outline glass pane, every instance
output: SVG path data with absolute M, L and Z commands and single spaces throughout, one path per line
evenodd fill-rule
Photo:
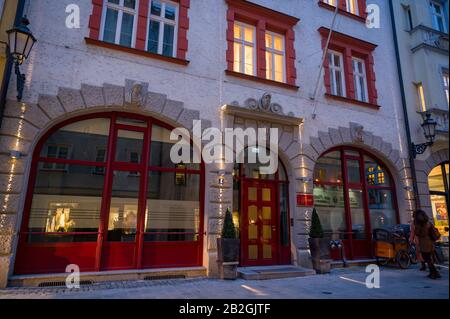
M 241 39 L 242 33 L 242 29 L 239 25 L 235 24 L 234 25 L 234 38 L 239 39 Z
M 342 75 L 341 71 L 335 70 L 336 84 L 336 94 L 340 96 L 343 96 L 344 94 L 342 80 Z
M 352 225 L 353 239 L 366 239 L 365 220 L 364 211 L 363 198 L 363 194 L 362 190 L 353 189 L 349 189 L 349 196 L 351 215 Z
M 152 15 L 161 16 L 161 4 L 160 2 L 156 0 L 152 0 L 151 3 L 151 13 Z
M 248 238 L 249 240 L 256 239 L 258 238 L 258 234 L 257 225 L 253 224 L 249 224 L 248 227 Z
M 116 151 L 115 160 L 120 162 L 139 163 L 141 162 L 141 158 L 143 143 L 144 133 L 140 132 L 131 131 L 123 130 L 118 130 L 117 136 Z M 138 156 L 135 155 L 138 154 Z
M 108 139 L 109 135 L 110 119 L 104 118 L 97 118 L 77 122 L 64 126 L 51 135 L 46 141 L 42 148 L 40 156 L 42 157 L 61 158 L 97 162 L 97 149 L 107 149 Z M 101 160 L 105 162 L 106 156 Z
M 449 225 L 448 216 L 448 209 L 446 204 L 446 200 L 445 196 L 435 195 L 430 196 L 432 206 L 433 216 L 435 226 L 436 226 L 441 234 L 441 241 L 448 242 L 449 233 L 448 229 Z
M 281 82 L 284 80 L 283 77 L 284 72 L 283 67 L 283 56 L 278 54 L 275 54 L 275 81 L 277 81 Z
M 200 169 L 200 163 L 175 163 L 171 160 L 170 153 L 171 149 L 178 140 L 171 140 L 170 137 L 171 131 L 167 129 L 160 126 L 154 124 L 152 127 L 151 140 L 150 162 L 150 166 L 164 167 L 169 168 L 175 168 Z M 193 160 L 193 156 L 194 152 L 193 147 L 189 147 L 190 155 L 190 159 Z
M 279 36 L 275 36 L 274 39 L 274 47 L 276 50 L 283 51 L 283 38 Z
M 263 206 L 262 209 L 262 216 L 263 220 L 271 220 L 272 218 L 272 210 L 270 206 Z
M 176 7 L 173 6 L 167 3 L 166 2 L 165 11 L 165 18 L 171 20 L 175 21 Z
M 263 239 L 266 240 L 270 240 L 272 237 L 272 226 L 270 225 L 263 225 Z
M 428 177 L 428 182 L 430 191 L 436 191 L 445 192 L 444 179 L 443 173 L 441 164 L 439 165 L 434 168 L 430 173 Z
M 445 164 L 444 166 L 446 174 L 447 184 L 448 185 L 450 185 L 449 172 L 449 164 Z
M 257 188 L 251 187 L 249 187 L 248 190 L 248 200 L 255 201 L 257 200 Z
M 251 206 L 248 206 L 248 215 L 249 223 L 252 224 L 256 223 L 258 218 L 257 210 L 257 206 L 253 205 L 249 205 Z
M 254 48 L 251 46 L 245 46 L 245 54 L 244 52 L 245 58 L 245 67 L 244 72 L 245 74 L 254 75 L 253 57 L 254 53 Z
M 66 171 L 53 171 L 39 170 L 36 177 L 28 227 L 30 232 L 55 233 L 60 233 L 51 236 L 47 234 L 34 234 L 29 236 L 28 240 L 31 242 L 94 242 L 97 240 L 97 234 L 64 235 L 64 233 L 73 232 L 92 232 L 96 233 L 98 230 L 104 181 L 103 175 L 96 175 L 92 174 L 92 167 L 88 166 L 74 165 L 67 165 Z
M 139 178 L 130 176 L 129 172 L 121 171 L 114 171 L 108 224 L 108 241 L 131 242 L 135 240 L 138 211 L 139 182 Z
M 123 124 L 132 126 L 143 127 L 147 127 L 147 121 L 143 120 L 130 118 L 119 117 L 116 119 L 116 123 L 119 124 Z
M 281 245 L 285 247 L 289 245 L 289 230 L 288 209 L 288 198 L 287 200 L 288 192 L 288 185 L 286 184 L 280 184 L 280 229 Z
M 273 39 L 271 34 L 266 33 L 265 36 L 265 44 L 267 48 L 272 48 L 272 45 Z
M 394 225 L 396 224 L 396 212 L 394 208 L 392 196 L 392 192 L 390 190 L 370 189 L 368 191 L 369 208 L 371 223 L 371 229 L 381 228 Z
M 272 258 L 272 245 L 268 245 L 264 244 L 263 247 L 263 258 L 267 258 L 268 259 Z
M 367 156 L 364 156 L 365 170 L 365 177 L 367 182 L 369 186 L 390 186 L 390 180 L 389 175 L 384 167 L 382 166 L 373 159 Z
M 151 171 L 149 177 L 147 195 L 147 202 L 145 222 L 145 241 L 194 241 L 198 240 L 198 236 L 200 219 L 200 204 L 199 200 L 200 182 L 200 175 L 196 174 L 186 174 L 184 184 L 175 183 L 175 173 L 171 172 L 161 172 Z
M 266 51 L 266 78 L 269 79 L 273 79 L 273 61 L 272 56 L 273 58 L 273 53 Z
M 328 182 L 341 183 L 342 181 L 341 153 L 338 151 L 327 153 L 327 154 L 319 159 L 316 164 L 314 172 L 314 178 L 315 182 Z
M 242 45 L 239 43 L 234 42 L 234 66 L 233 70 L 236 72 L 242 72 L 241 67 L 242 56 L 241 55 Z
M 256 245 L 248 245 L 248 258 L 253 260 L 258 258 L 258 246 Z
M 346 149 L 344 151 L 345 156 L 346 155 L 358 157 L 360 157 L 360 153 L 358 151 Z
M 173 56 L 173 52 L 174 34 L 174 26 L 172 25 L 165 24 L 164 27 L 163 47 L 163 51 L 162 54 L 166 56 Z
M 360 177 L 360 168 L 359 161 L 357 160 L 346 160 L 347 166 L 348 181 L 349 183 L 358 184 L 361 182 Z
M 148 45 L 148 49 L 147 49 L 149 52 L 158 53 L 158 49 L 159 31 L 160 24 L 158 21 L 150 20 L 149 26 Z
M 135 7 L 136 0 L 124 0 L 124 6 L 128 8 L 134 9 Z
M 257 179 L 275 179 L 275 174 L 262 174 L 260 168 L 261 167 L 267 167 L 270 163 L 260 164 L 259 159 L 258 152 L 267 152 L 265 153 L 268 157 L 270 153 L 266 149 L 262 149 L 254 147 L 249 147 L 245 152 L 244 163 L 245 161 L 244 168 L 244 172 L 246 177 Z M 251 153 L 251 156 L 248 154 Z
M 244 38 L 246 42 L 251 42 L 251 43 L 255 42 L 253 40 L 254 29 L 250 27 L 245 27 L 244 30 L 244 37 L 246 38 Z
M 265 201 L 271 201 L 271 189 L 269 188 L 263 188 L 262 191 L 262 200 Z
M 346 223 L 344 200 L 344 192 L 343 187 L 337 186 L 321 186 L 315 185 L 313 190 L 315 206 L 324 231 L 325 235 L 331 239 L 343 239 L 347 228 Z
M 340 56 L 336 54 L 333 54 L 333 56 L 334 66 L 339 67 L 341 66 L 341 63 Z
M 106 14 L 104 30 L 103 35 L 103 41 L 109 42 L 111 43 L 115 43 L 116 30 L 117 26 L 118 15 L 118 11 L 114 10 L 108 8 Z
M 121 30 L 120 41 L 120 45 L 131 47 L 132 42 L 133 30 L 134 16 L 130 14 L 123 12 Z
M 109 3 L 118 4 L 120 3 L 120 0 L 108 0 Z

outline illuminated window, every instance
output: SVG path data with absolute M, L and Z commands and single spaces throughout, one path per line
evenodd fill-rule
M 347 11 L 353 14 L 357 15 L 359 14 L 358 1 L 359 0 L 346 0 L 346 5 Z
M 374 166 L 366 168 L 368 173 L 367 176 L 367 181 L 369 185 L 374 186 L 382 185 L 386 183 L 385 178 L 385 173 L 382 167 L 381 166 L 373 167 Z
M 137 13 L 136 6 L 136 0 L 105 0 L 103 16 L 102 32 L 101 37 L 104 41 L 113 43 L 133 48 L 136 29 L 136 17 Z
M 234 27 L 234 71 L 242 73 L 249 75 L 256 75 L 255 48 L 255 33 L 255 27 L 239 22 L 235 22 Z
M 443 82 L 444 86 L 444 90 L 447 102 L 447 106 L 449 106 L 449 73 L 448 69 L 443 69 L 442 74 Z
M 417 86 L 417 90 L 419 102 L 419 111 L 425 112 L 427 108 L 426 109 L 426 105 L 424 91 L 422 83 L 418 83 Z
M 272 80 L 280 82 L 285 82 L 284 61 L 285 60 L 284 37 L 283 36 L 275 33 L 270 32 L 266 32 L 265 38 L 266 54 L 266 78 Z
M 336 1 L 338 0 L 324 0 L 324 2 L 330 5 L 335 6 L 336 6 Z

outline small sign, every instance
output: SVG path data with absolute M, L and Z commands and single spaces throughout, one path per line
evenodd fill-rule
M 296 196 L 297 202 L 297 206 L 312 206 L 314 205 L 314 201 L 313 194 L 309 194 L 297 193 L 297 198 Z

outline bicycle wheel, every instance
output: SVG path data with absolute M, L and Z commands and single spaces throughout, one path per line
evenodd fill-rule
M 408 252 L 409 252 L 410 259 L 412 264 L 417 264 L 418 260 L 417 259 L 417 254 L 416 247 L 414 246 L 412 246 L 410 247 Z
M 401 269 L 408 269 L 411 263 L 410 256 L 406 250 L 399 250 L 396 256 L 396 259 Z

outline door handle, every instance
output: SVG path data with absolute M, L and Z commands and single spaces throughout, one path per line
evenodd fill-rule
M 272 226 L 272 231 L 276 231 L 276 226 Z

